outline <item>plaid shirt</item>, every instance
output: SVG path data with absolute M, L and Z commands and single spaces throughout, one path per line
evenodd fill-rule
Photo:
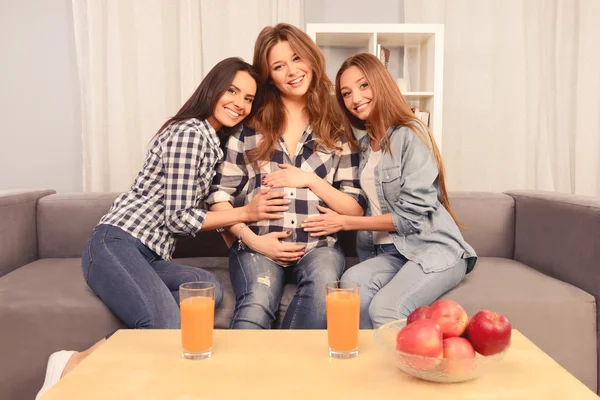
M 200 229 L 206 215 L 203 202 L 209 192 L 211 181 L 215 173 L 214 166 L 224 158 L 219 139 L 214 129 L 206 120 L 191 119 L 171 124 L 156 137 L 148 150 L 143 167 L 129 191 L 119 196 L 114 202 L 110 210 L 98 224 L 108 224 L 121 228 L 139 240 L 165 260 L 171 259 L 175 244 L 174 234 L 195 235 Z
M 269 173 L 280 169 L 277 164 L 288 164 L 309 172 L 313 172 L 337 189 L 351 196 L 365 209 L 366 201 L 359 185 L 358 171 L 359 167 L 359 154 L 352 151 L 345 141 L 337 143 L 342 151 L 329 151 L 321 147 L 314 151 L 315 141 L 310 127 L 304 132 L 297 146 L 295 159 L 291 157 L 283 138 L 279 139 L 271 161 L 262 164 L 259 171 L 254 169 L 248 159 L 248 152 L 256 147 L 263 136 L 244 126 L 241 131 L 231 137 L 227 142 L 225 160 L 218 167 L 207 203 L 229 202 L 233 204 L 236 197 L 243 194 L 245 205 L 260 191 L 262 178 Z M 309 188 L 278 188 L 274 190 L 287 192 L 286 198 L 292 201 L 287 212 L 283 213 L 284 218 L 277 220 L 265 220 L 247 225 L 257 234 L 262 235 L 273 232 L 291 231 L 293 233 L 285 241 L 306 245 L 306 252 L 317 247 L 333 247 L 338 239 L 335 235 L 312 237 L 300 227 L 302 223 L 308 217 L 320 214 L 316 205 L 327 206 Z

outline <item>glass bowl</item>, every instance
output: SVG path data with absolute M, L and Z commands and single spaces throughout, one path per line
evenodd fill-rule
M 402 371 L 414 377 L 433 382 L 450 383 L 466 381 L 477 378 L 485 374 L 494 368 L 504 356 L 508 348 L 502 352 L 489 356 L 483 356 L 477 353 L 475 358 L 454 359 L 450 359 L 420 356 L 402 352 L 396 350 L 396 338 L 397 334 L 402 328 L 406 326 L 406 319 L 389 322 L 377 329 L 374 334 L 376 342 L 382 347 L 385 352 L 387 357 Z

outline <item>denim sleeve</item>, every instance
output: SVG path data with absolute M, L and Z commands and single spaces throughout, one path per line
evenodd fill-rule
M 430 214 L 434 212 L 439 205 L 437 185 L 438 169 L 433 152 L 425 142 L 411 129 L 404 127 L 395 133 L 400 136 L 399 144 L 392 149 L 397 154 L 401 154 L 401 188 L 398 200 L 392 203 L 391 202 L 393 221 L 397 234 L 404 236 L 422 232 L 426 227 Z

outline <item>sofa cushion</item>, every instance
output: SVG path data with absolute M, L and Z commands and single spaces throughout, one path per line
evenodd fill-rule
M 38 234 L 38 248 L 39 258 L 60 258 L 81 257 L 85 243 L 94 227 L 108 210 L 117 196 L 117 193 L 72 193 L 63 195 L 58 194 L 45 197 L 38 202 L 37 224 Z
M 461 231 L 465 239 L 475 250 L 479 257 L 492 257 L 513 258 L 514 248 L 515 222 L 515 206 L 513 197 L 504 194 L 481 192 L 453 192 L 448 195 L 451 205 L 463 227 Z
M 483 308 L 501 313 L 509 319 L 513 327 L 521 332 L 577 378 L 593 390 L 596 391 L 596 352 L 594 351 L 596 344 L 595 300 L 593 296 L 567 283 L 552 278 L 516 261 L 498 258 L 480 258 L 474 270 L 459 286 L 445 296 L 458 302 L 465 307 L 468 314 L 472 315 Z
M 42 198 L 38 204 L 38 223 L 39 258 L 57 258 L 80 257 L 87 239 L 93 228 L 108 210 L 119 193 L 77 193 L 63 195 L 57 194 Z M 514 201 L 512 197 L 504 194 L 477 192 L 452 192 L 450 196 L 451 203 L 460 220 L 464 224 L 463 235 L 481 257 L 513 257 L 514 229 Z M 227 257 L 228 251 L 219 234 L 214 231 L 200 232 L 194 237 L 183 237 L 178 239 L 175 257 Z M 355 232 L 340 232 L 340 242 L 346 256 L 355 257 Z

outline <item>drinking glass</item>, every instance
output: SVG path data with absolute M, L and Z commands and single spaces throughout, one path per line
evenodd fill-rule
M 360 310 L 360 289 L 357 283 L 346 281 L 334 281 L 326 284 L 326 308 L 329 356 L 333 358 L 340 358 L 344 359 L 356 357 L 358 353 L 359 320 Z
M 181 327 L 183 357 L 187 359 L 203 359 L 211 357 L 212 350 L 214 323 L 215 301 L 215 284 L 208 282 L 190 282 L 179 285 L 180 299 Z

